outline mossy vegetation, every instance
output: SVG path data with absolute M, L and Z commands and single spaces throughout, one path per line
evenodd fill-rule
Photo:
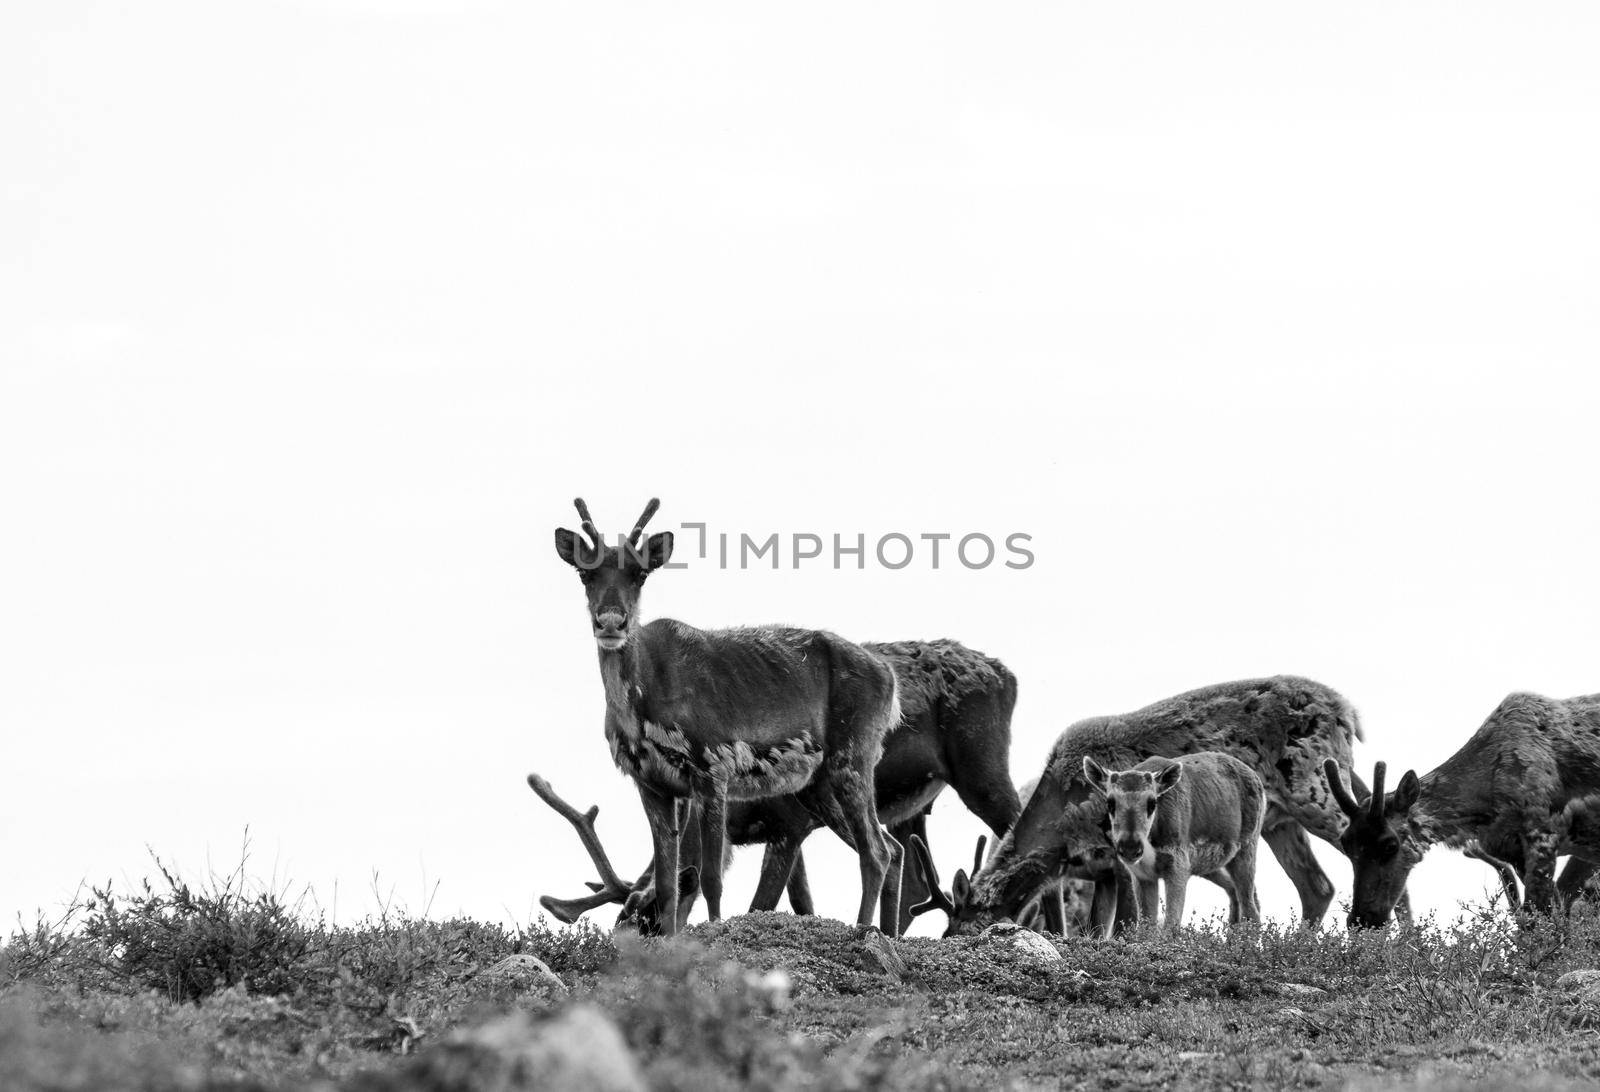
M 1203 922 L 1179 935 L 1058 941 L 1056 961 L 993 942 L 912 938 L 890 942 L 899 961 L 891 974 L 867 957 L 859 930 L 827 919 L 761 913 L 698 926 L 674 943 L 617 939 L 593 926 L 554 929 L 540 920 L 523 928 L 387 914 L 356 925 L 330 925 L 299 901 L 250 886 L 240 871 L 195 887 L 163 869 L 160 881 L 126 893 L 102 889 L 60 918 L 16 931 L 0 952 L 0 1087 L 10 1090 L 323 1088 L 356 1091 L 562 1087 L 523 1056 L 483 1063 L 490 1052 L 578 1009 L 605 1013 L 620 1034 L 642 1086 L 654 1089 L 918 1089 L 1031 1087 L 1426 1088 L 1578 1088 L 1600 1076 L 1600 987 L 1559 981 L 1566 971 L 1600 967 L 1600 922 L 1582 916 L 1520 927 L 1501 912 L 1485 909 L 1448 924 L 1430 920 L 1382 935 L 1270 925 L 1229 929 Z M 492 970 L 512 955 L 535 955 L 562 979 L 561 989 Z

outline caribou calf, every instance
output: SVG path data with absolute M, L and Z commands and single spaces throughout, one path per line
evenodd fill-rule
M 1105 796 L 1104 828 L 1120 862 L 1137 888 L 1140 917 L 1154 923 L 1159 909 L 1158 881 L 1166 886 L 1165 929 L 1175 932 L 1181 925 L 1188 879 L 1198 874 L 1226 890 L 1230 898 L 1229 924 L 1260 919 L 1255 887 L 1256 850 L 1265 810 L 1265 791 L 1260 777 L 1244 762 L 1216 751 L 1169 758 L 1151 758 L 1127 770 L 1107 770 L 1091 756 L 1083 756 L 1083 777 Z

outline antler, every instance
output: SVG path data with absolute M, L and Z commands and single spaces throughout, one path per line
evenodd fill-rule
M 1324 764 L 1324 772 L 1335 801 L 1348 817 L 1355 818 L 1360 814 L 1360 806 L 1345 786 L 1343 775 L 1335 759 L 1327 758 Z
M 1370 802 L 1370 813 L 1373 819 L 1381 819 L 1384 812 L 1386 766 L 1385 762 L 1380 761 L 1375 764 L 1374 777 Z
M 591 540 L 591 550 L 597 551 L 603 547 L 602 537 L 592 519 L 588 508 L 584 500 L 580 497 L 575 499 L 574 504 L 580 516 L 582 530 Z
M 563 900 L 546 895 L 540 898 L 541 905 L 563 923 L 570 924 L 590 910 L 606 904 L 624 902 L 632 890 L 632 885 L 623 882 L 613 868 L 595 830 L 598 806 L 591 806 L 586 812 L 580 812 L 561 798 L 544 778 L 534 772 L 527 776 L 528 785 L 546 804 L 573 825 L 601 876 L 601 884 L 588 883 L 594 894 L 577 899 Z M 578 504 L 587 526 L 592 526 L 580 499 Z
M 659 508 L 660 504 L 659 498 L 651 498 L 647 504 L 643 513 L 638 520 L 629 535 L 628 541 L 630 545 L 637 546 L 641 535 L 645 526 Z
M 987 840 L 987 835 L 980 835 L 977 841 L 975 853 L 974 863 L 971 876 L 976 877 L 982 867 Z
M 941 910 L 952 917 L 957 910 L 950 895 L 942 889 L 940 878 L 928 847 L 919 835 L 912 834 L 909 839 L 915 864 L 929 893 L 928 898 L 910 907 L 909 911 L 913 918 L 933 910 Z

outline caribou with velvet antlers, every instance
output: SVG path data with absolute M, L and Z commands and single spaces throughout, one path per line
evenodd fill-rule
M 1340 843 L 1354 863 L 1355 879 L 1349 924 L 1376 928 L 1387 924 L 1413 867 L 1433 844 L 1442 842 L 1503 868 L 1508 864 L 1523 879 L 1525 908 L 1548 914 L 1559 902 L 1553 876 L 1558 855 L 1569 852 L 1586 861 L 1600 858 L 1600 823 L 1595 820 L 1596 803 L 1600 801 L 1600 694 L 1559 700 L 1530 692 L 1510 694 L 1456 753 L 1423 777 L 1407 770 L 1393 792 L 1385 793 L 1386 764 L 1377 762 L 1370 799 L 1359 785 L 1353 792 L 1345 786 L 1338 763 L 1328 762 L 1325 772 L 1330 789 L 1349 821 Z
M 898 681 L 901 721 L 887 736 L 874 778 L 878 814 L 902 848 L 913 838 L 926 839 L 926 814 L 947 785 L 998 836 L 1010 827 L 1022 806 L 1009 775 L 1010 725 L 1017 694 L 1016 679 L 1003 663 L 952 640 L 865 643 L 862 647 L 889 663 Z M 814 910 L 800 845 L 819 823 L 794 795 L 729 802 L 727 816 L 728 846 L 765 845 L 761 875 L 750 910 L 773 911 L 786 889 L 794 911 L 805 914 Z M 541 898 L 542 906 L 566 923 L 606 903 L 623 904 L 618 922 L 648 934 L 660 931 L 661 917 L 652 867 L 630 886 L 617 879 L 586 813 L 568 805 L 541 780 L 534 784 L 535 791 L 574 826 L 603 876 L 590 895 L 575 899 Z M 703 860 L 697 804 L 692 804 L 681 834 L 678 917 L 681 928 L 699 891 Z M 921 884 L 919 871 L 905 869 L 899 918 L 901 932 L 917 914 L 943 907 Z M 1047 922 L 1057 932 L 1064 930 L 1060 915 Z
M 1306 922 L 1319 922 L 1332 900 L 1334 888 L 1312 854 L 1307 832 L 1336 844 L 1347 823 L 1322 774 L 1325 759 L 1342 771 L 1350 768 L 1352 743 L 1361 736 L 1355 708 L 1334 689 L 1305 678 L 1281 676 L 1220 684 L 1180 694 L 1131 713 L 1093 718 L 1068 727 L 1055 743 L 1038 786 L 1013 827 L 966 888 L 966 898 L 958 900 L 949 933 L 975 933 L 994 921 L 1015 920 L 1029 903 L 1064 877 L 1096 880 L 1094 919 L 1102 925 L 1118 902 L 1117 885 L 1105 880 L 1113 855 L 1101 829 L 1104 813 L 1097 790 L 1084 777 L 1083 758 L 1131 765 L 1152 757 L 1171 757 L 1215 750 L 1235 757 L 1259 775 L 1265 790 L 1264 838 L 1297 889 Z
M 869 925 L 881 901 L 880 925 L 887 932 L 897 931 L 902 851 L 879 822 L 872 782 L 886 735 L 900 720 L 896 677 L 883 659 L 829 632 L 776 626 L 703 631 L 669 618 L 639 623 L 642 584 L 672 556 L 673 534 L 665 531 L 640 540 L 660 501 L 652 499 L 630 533 L 608 547 L 580 498 L 576 502 L 586 540 L 565 527 L 555 530 L 555 547 L 561 559 L 576 568 L 584 585 L 605 695 L 605 733 L 615 765 L 635 781 L 652 832 L 654 883 L 662 931 L 671 936 L 678 928 L 679 839 L 690 801 L 698 802 L 701 846 L 699 879 L 711 917 L 720 917 L 728 802 L 792 795 L 859 855 L 862 890 L 857 922 Z

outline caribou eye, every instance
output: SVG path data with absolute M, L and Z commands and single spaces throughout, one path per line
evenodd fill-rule
M 1380 859 L 1385 860 L 1391 859 L 1397 855 L 1399 850 L 1399 844 L 1397 839 L 1389 838 L 1380 842 L 1377 848 L 1378 852 L 1377 855 Z
M 1116 800 L 1113 798 L 1108 798 L 1107 802 L 1108 808 L 1108 812 L 1111 814 L 1115 814 L 1117 809 L 1116 806 Z
M 1147 814 L 1152 816 L 1156 813 L 1157 804 L 1155 800 L 1152 800 L 1147 803 Z

